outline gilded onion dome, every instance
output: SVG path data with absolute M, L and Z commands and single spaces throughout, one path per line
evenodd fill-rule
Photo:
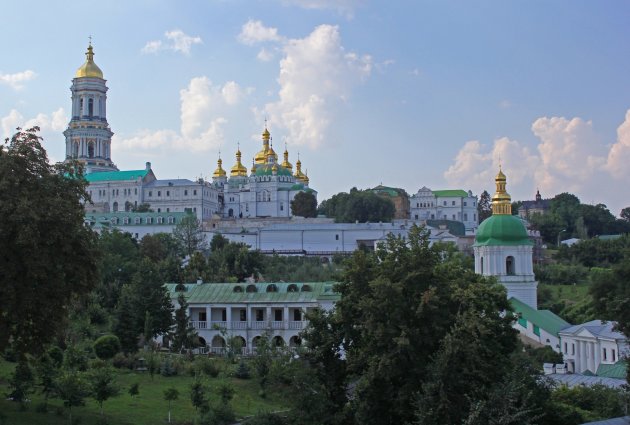
M 94 63 L 93 58 L 94 56 L 92 44 L 90 43 L 87 50 L 86 54 L 86 61 L 77 71 L 74 78 L 90 77 L 95 78 L 99 78 L 103 79 L 103 74 L 100 68 Z
M 270 134 L 266 126 L 264 132 L 262 133 L 263 147 L 255 156 L 255 164 L 266 164 L 269 150 Z
M 510 195 L 506 191 L 506 176 L 502 172 L 501 167 L 499 172 L 495 178 L 496 191 L 492 198 L 492 207 L 493 215 L 511 215 L 511 199 Z
M 270 156 L 273 157 L 274 161 L 273 160 L 274 164 L 276 161 L 277 163 L 278 157 L 275 151 L 274 150 L 272 145 L 270 145 L 268 150 L 266 156 L 267 154 L 267 161 Z
M 213 174 L 213 177 L 222 177 L 226 176 L 226 172 L 222 167 L 222 160 L 219 156 L 219 158 L 217 162 L 217 167 Z
M 255 160 L 252 160 L 252 164 L 251 173 L 253 176 L 256 172 L 256 167 Z
M 301 162 L 299 158 L 298 159 L 296 163 L 296 170 L 294 176 L 297 180 L 304 183 L 308 183 L 308 177 L 301 170 Z
M 287 149 L 285 145 L 284 158 L 284 160 L 282 164 L 281 163 L 282 167 L 283 167 L 291 171 L 292 171 L 293 167 L 291 163 L 288 160 L 289 154 Z
M 238 149 L 236 154 L 236 158 L 237 162 L 236 163 L 231 169 L 231 171 L 230 176 L 234 177 L 239 176 L 247 176 L 247 168 L 241 164 L 241 153 L 240 149 Z

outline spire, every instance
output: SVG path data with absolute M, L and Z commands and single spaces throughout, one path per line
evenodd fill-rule
M 254 159 L 256 164 L 265 164 L 267 161 L 268 153 L 269 151 L 270 133 L 267 128 L 267 121 L 265 118 L 265 128 L 262 134 L 263 146 L 261 150 L 257 153 Z M 277 160 L 277 155 L 276 158 Z
M 239 146 L 236 153 L 236 163 L 231 169 L 231 174 L 230 172 L 231 177 L 240 176 L 247 176 L 247 171 L 246 167 L 242 165 L 241 161 L 241 157 L 242 155 L 240 150 L 240 146 Z
M 291 163 L 289 161 L 289 155 L 287 147 L 287 145 L 285 142 L 284 160 L 282 164 L 281 163 L 282 166 L 290 171 L 292 171 L 293 167 Z
M 492 207 L 493 215 L 511 215 L 511 199 L 510 195 L 506 191 L 506 177 L 503 173 L 500 166 L 499 172 L 495 178 L 496 191 L 492 198 Z

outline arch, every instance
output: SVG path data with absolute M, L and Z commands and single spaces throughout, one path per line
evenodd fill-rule
M 228 211 L 228 217 L 233 217 L 234 215 L 234 211 L 231 207 Z
M 218 335 L 215 335 L 212 340 L 211 342 L 211 346 L 214 348 L 224 348 L 226 344 L 225 341 L 225 340 L 222 336 Z
M 246 291 L 246 292 L 250 293 L 254 293 L 257 292 L 257 288 L 256 285 L 251 284 L 247 286 Z
M 286 345 L 284 340 L 281 335 L 277 335 L 273 337 L 272 341 L 272 345 L 275 347 L 283 347 Z
M 259 345 L 260 342 L 262 337 L 259 335 L 257 336 L 255 336 L 252 340 L 252 347 L 255 348 Z
M 297 285 L 295 284 L 289 284 L 287 288 L 287 292 L 297 292 L 299 291 Z
M 243 290 L 242 286 L 238 285 L 237 285 L 233 288 L 233 292 L 236 293 L 242 293 L 243 291 Z
M 90 158 L 94 158 L 95 152 L 95 147 L 94 142 L 90 141 L 88 144 L 88 157 Z
M 114 202 L 113 205 L 113 212 L 118 212 L 118 202 Z
M 509 275 L 515 275 L 515 260 L 513 256 L 508 256 L 506 259 L 506 274 Z
M 241 336 L 236 336 L 232 338 L 232 344 L 233 348 L 243 348 L 247 347 L 247 343 L 245 339 Z
M 270 293 L 271 292 L 278 292 L 278 288 L 275 284 L 271 284 L 266 286 L 266 292 Z
M 93 116 L 94 106 L 94 102 L 92 98 L 91 97 L 88 101 L 88 116 L 91 117 Z
M 201 337 L 202 336 L 197 336 L 197 341 L 199 345 L 199 346 L 204 347 L 207 345 L 205 338 Z
M 301 338 L 299 336 L 295 335 L 296 336 L 292 336 L 289 340 L 289 346 L 292 347 L 297 347 L 301 346 L 302 342 Z
M 77 158 L 79 154 L 79 144 L 76 140 L 72 145 L 72 157 Z
M 311 292 L 312 290 L 311 286 L 306 284 L 304 285 L 302 285 L 301 291 L 304 292 Z

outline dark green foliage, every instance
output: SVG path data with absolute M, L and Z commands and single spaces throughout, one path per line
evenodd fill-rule
M 630 236 L 625 235 L 620 238 L 612 240 L 603 240 L 597 239 L 583 240 L 569 247 L 565 246 L 561 246 L 555 258 L 567 262 L 576 262 L 587 267 L 608 267 L 613 264 L 616 264 L 622 260 L 624 255 L 624 250 L 630 249 Z
M 12 391 L 7 395 L 14 401 L 21 403 L 23 406 L 28 397 L 28 395 L 32 393 L 35 383 L 33 372 L 27 361 L 24 359 L 19 361 L 9 381 L 9 387 Z
M 139 395 L 139 383 L 135 382 L 137 383 L 132 384 L 129 389 L 128 391 L 129 395 L 133 398 Z
M 57 346 L 52 346 L 47 352 L 48 356 L 52 359 L 53 362 L 56 367 L 60 367 L 62 365 L 63 359 L 64 353 L 63 355 L 63 350 Z
M 138 337 L 140 333 L 136 326 L 136 318 L 138 314 L 134 300 L 134 291 L 130 285 L 124 285 L 121 292 L 116 309 L 113 331 L 119 339 L 122 350 L 126 353 L 136 352 L 138 346 Z
M 278 414 L 274 413 L 259 413 L 254 416 L 250 418 L 243 422 L 244 425 L 288 425 L 289 423 L 284 417 Z
M 252 362 L 258 378 L 261 389 L 265 388 L 268 378 L 273 360 L 274 352 L 269 334 L 265 333 L 258 339 L 256 347 L 256 355 L 253 359 Z
M 563 386 L 557 389 L 551 393 L 551 402 L 557 415 L 565 421 L 558 421 L 555 423 L 568 424 L 577 424 L 616 417 L 625 415 L 625 405 L 628 401 L 628 393 L 621 389 L 608 388 L 602 385 L 595 385 L 590 387 L 584 386 L 578 386 L 570 388 Z
M 291 282 L 311 282 L 334 281 L 341 273 L 341 267 L 336 264 L 322 263 L 321 259 L 301 256 L 284 256 L 275 255 L 271 256 L 267 256 L 261 268 L 261 272 L 267 282 L 276 282 L 280 281 Z
M 38 358 L 35 366 L 36 370 L 38 384 L 41 389 L 41 393 L 44 394 L 46 400 L 52 395 L 54 394 L 55 388 L 55 381 L 60 372 L 59 368 L 61 364 L 52 358 L 49 353 L 53 350 L 49 350 Z
M 168 401 L 168 423 L 171 423 L 171 405 L 172 401 L 174 401 L 178 399 L 179 395 L 179 393 L 177 389 L 173 388 L 168 388 L 168 389 L 164 391 L 164 400 Z
M 225 404 L 221 403 L 211 408 L 206 412 L 203 415 L 200 422 L 200 425 L 229 425 L 235 423 L 235 416 L 234 412 L 232 408 L 229 404 Z
M 584 283 L 587 279 L 589 275 L 589 270 L 588 268 L 578 264 L 546 264 L 548 265 L 535 266 L 535 275 L 540 283 L 549 284 L 571 285 L 577 283 Z
M 299 192 L 294 198 L 291 202 L 291 209 L 292 215 L 297 216 L 308 218 L 317 216 L 317 202 L 316 198 L 314 194 L 310 192 Z
M 622 209 L 620 213 L 620 218 L 626 222 L 630 223 L 630 207 L 626 207 Z
M 330 199 L 322 201 L 319 207 L 318 212 L 332 218 L 337 222 L 389 222 L 394 217 L 395 209 L 394 205 L 392 201 L 379 196 L 370 190 L 359 190 L 356 188 L 352 188 L 349 193 L 342 192 L 332 196 Z
M 175 328 L 172 336 L 173 338 L 173 342 L 172 349 L 175 351 L 181 352 L 185 349 L 193 348 L 195 338 L 197 335 L 190 321 L 190 317 L 188 315 L 188 305 L 184 293 L 179 293 L 178 300 L 179 307 L 175 311 Z
M 243 360 L 241 360 L 234 374 L 235 377 L 239 379 L 250 379 L 251 376 L 249 367 L 247 365 Z
M 485 189 L 481 194 L 477 206 L 477 211 L 478 215 L 479 223 L 481 223 L 486 219 L 492 215 L 491 202 L 491 196 Z
M 150 208 L 150 204 L 146 203 L 142 203 L 136 206 L 134 204 L 131 208 L 131 211 L 134 212 L 141 213 L 148 212 L 152 212 L 154 211 Z
M 67 306 L 73 297 L 85 294 L 98 282 L 98 254 L 96 234 L 84 225 L 84 210 L 81 202 L 89 199 L 85 189 L 87 183 L 81 176 L 82 171 L 79 165 L 71 166 L 62 164 L 50 165 L 36 128 L 18 131 L 5 146 L 0 147 L 0 271 L 0 352 L 4 351 L 10 339 L 14 350 L 22 355 L 28 353 L 38 354 L 62 326 L 67 313 Z
M 63 368 L 67 370 L 80 371 L 86 371 L 88 364 L 88 359 L 85 351 L 80 348 L 76 345 L 69 345 L 64 352 Z
M 55 396 L 63 401 L 65 407 L 69 409 L 70 421 L 72 424 L 72 408 L 78 406 L 83 406 L 85 403 L 85 397 L 89 395 L 89 388 L 78 371 L 64 371 L 58 378 L 56 382 Z
M 218 391 L 220 398 L 221 402 L 224 404 L 228 404 L 232 399 L 234 397 L 235 391 L 233 387 L 227 384 L 223 384 L 219 386 Z
M 176 376 L 177 374 L 177 370 L 174 366 L 169 356 L 165 356 L 160 366 L 160 374 L 165 377 Z
M 219 375 L 219 369 L 216 364 L 214 360 L 207 357 L 202 357 L 200 356 L 195 359 L 195 369 L 197 373 L 203 374 L 210 377 L 215 378 Z
M 92 369 L 88 375 L 88 380 L 90 387 L 90 394 L 99 405 L 101 415 L 103 415 L 103 403 L 109 399 L 119 394 L 119 389 L 115 384 L 115 379 L 114 372 L 108 367 L 100 367 L 102 368 Z
M 120 351 L 121 347 L 119 339 L 114 335 L 103 335 L 97 339 L 94 343 L 94 352 L 99 358 L 104 360 L 108 360 L 114 357 L 114 355 Z
M 196 411 L 204 413 L 204 412 L 208 411 L 209 407 L 208 400 L 206 394 L 207 390 L 205 386 L 202 381 L 198 377 L 191 383 L 190 392 L 190 396 L 191 402 Z
M 537 369 L 538 370 L 542 370 L 544 363 L 560 364 L 564 362 L 562 354 L 554 351 L 550 346 L 540 347 L 534 347 L 526 345 L 523 348 L 524 354 Z

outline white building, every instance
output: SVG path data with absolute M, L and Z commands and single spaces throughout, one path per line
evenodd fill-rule
M 598 320 L 594 320 L 583 324 L 568 327 L 559 332 L 562 354 L 570 372 L 611 377 L 625 378 L 625 370 L 621 364 L 620 360 L 628 356 L 628 341 L 625 335 L 617 331 L 613 330 L 615 323 Z M 615 368 L 619 369 L 621 373 L 614 373 Z
M 277 346 L 298 347 L 301 343 L 299 335 L 308 324 L 304 315 L 314 309 L 330 310 L 339 297 L 333 290 L 333 282 L 293 283 L 277 282 L 279 283 L 204 283 L 183 285 L 185 295 L 192 324 L 200 338 L 201 343 L 208 346 L 208 350 L 216 354 L 223 354 L 230 338 L 237 338 L 244 354 L 252 354 L 260 337 L 266 336 L 271 338 L 272 343 Z M 166 284 L 174 304 L 178 308 L 177 299 L 180 293 L 177 284 Z
M 441 190 L 433 191 L 425 186 L 418 190 L 418 192 L 410 197 L 410 219 L 423 221 L 432 220 L 445 220 L 458 221 L 463 223 L 466 230 L 466 234 L 474 234 L 478 226 L 477 207 L 477 196 L 474 196 L 471 191 L 457 190 Z
M 66 139 L 66 163 L 78 162 L 84 166 L 92 202 L 86 205 L 86 213 L 105 213 L 132 210 L 145 203 L 155 212 L 193 212 L 200 220 L 207 220 L 214 216 L 225 217 L 291 217 L 291 200 L 300 192 L 309 192 L 316 196 L 317 192 L 309 187 L 309 178 L 302 170 L 302 162 L 298 159 L 294 173 L 286 147 L 284 153 L 284 161 L 280 162 L 273 148 L 269 131 L 264 128 L 262 149 L 254 156 L 251 174 L 242 163 L 240 148 L 236 151 L 236 163 L 227 175 L 220 157 L 211 182 L 200 179 L 196 181 L 181 179 L 157 180 L 149 162 L 144 169 L 119 171 L 111 157 L 112 132 L 107 121 L 106 94 L 108 89 L 102 71 L 95 63 L 93 48 L 89 44 L 85 63 L 78 69 L 72 82 L 72 118 L 64 134 Z
M 141 239 L 146 235 L 160 233 L 172 233 L 173 229 L 190 213 L 180 212 L 163 212 L 159 213 L 155 212 L 138 213 L 130 212 L 121 212 L 117 213 L 86 213 L 84 222 L 99 234 L 103 231 L 116 229 L 122 232 L 130 233 L 136 239 Z

